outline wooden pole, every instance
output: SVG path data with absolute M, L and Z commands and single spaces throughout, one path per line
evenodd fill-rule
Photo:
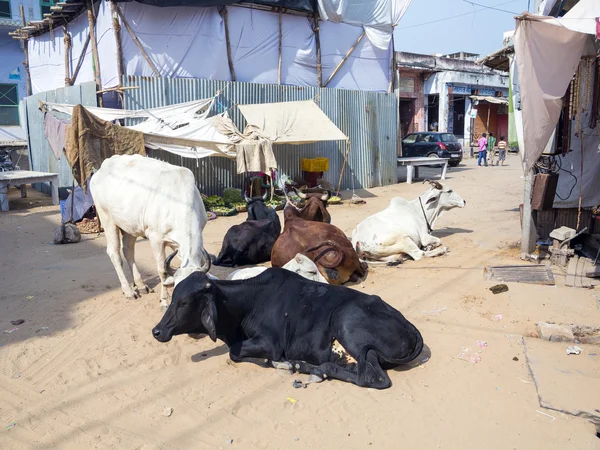
M 318 82 L 318 87 L 322 87 L 322 73 L 321 50 L 320 40 L 319 25 L 319 16 L 316 12 L 313 17 L 314 25 L 313 32 L 314 32 L 316 47 L 317 70 Z
M 333 72 L 328 79 L 324 84 L 323 87 L 326 87 L 330 82 L 345 63 L 351 54 L 355 49 L 361 41 L 365 35 L 365 31 L 363 31 L 355 43 L 349 50 L 342 60 L 336 67 Z
M 95 27 L 96 21 L 93 8 L 93 4 L 92 0 L 86 0 L 88 19 L 90 39 L 92 47 L 92 51 L 94 72 L 97 91 L 102 90 L 101 74 L 99 56 L 96 37 L 95 31 Z M 98 96 L 98 104 L 101 108 L 103 105 L 102 96 L 100 93 Z
M 29 67 L 28 44 L 28 39 L 23 39 L 23 48 L 25 59 L 23 63 L 25 70 L 26 78 L 27 96 L 32 96 L 32 89 L 30 71 Z M 20 13 L 23 27 L 27 26 L 26 25 L 26 21 L 25 17 L 24 8 L 22 4 L 20 6 Z
M 63 25 L 62 30 L 63 28 L 64 44 L 64 50 L 65 56 L 64 54 L 65 74 L 65 86 L 72 86 L 72 81 L 70 77 L 70 57 L 71 53 L 70 50 L 72 46 L 71 43 L 71 38 L 68 32 L 68 29 L 66 25 Z
M 75 84 L 78 74 L 82 66 L 87 50 L 88 45 L 89 47 L 90 38 L 90 34 L 88 33 L 86 40 L 83 46 L 82 51 L 79 57 L 77 65 L 75 69 L 71 78 L 71 81 L 72 85 Z
M 342 168 L 338 182 L 337 194 L 336 194 L 338 197 L 341 189 L 341 185 L 342 179 L 347 161 L 350 149 L 350 140 L 348 140 L 347 143 L 347 147 Z
M 151 68 L 155 76 L 160 77 L 160 73 L 155 65 L 145 50 L 137 37 L 129 25 L 124 16 L 119 6 L 115 5 L 116 11 L 122 23 L 125 27 L 134 42 L 140 51 L 142 55 Z
M 280 8 L 279 13 L 279 35 L 278 56 L 278 84 L 281 85 L 281 81 L 282 59 L 282 12 Z
M 123 83 L 123 77 L 125 73 L 123 54 L 122 42 L 121 35 L 121 27 L 118 14 L 116 9 L 117 7 L 115 0 L 111 0 L 110 3 L 112 23 L 113 31 L 115 39 L 116 47 L 117 69 L 118 79 L 119 79 L 118 84 L 119 88 Z M 123 106 L 123 92 L 118 93 L 121 105 Z
M 222 17 L 224 22 L 224 26 L 226 45 L 226 49 L 229 68 L 230 71 L 231 81 L 236 81 L 235 71 L 234 68 L 231 51 L 230 39 L 228 23 L 228 11 L 226 6 L 225 6 L 218 11 Z
M 394 92 L 394 84 L 396 69 L 397 71 L 396 65 L 394 38 L 394 34 L 392 31 L 391 41 L 392 55 L 391 59 L 390 78 L 389 82 L 388 91 L 390 93 Z

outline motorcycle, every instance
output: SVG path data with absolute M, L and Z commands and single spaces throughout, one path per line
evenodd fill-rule
M 13 163 L 11 155 L 16 150 L 12 149 L 8 149 L 1 153 L 0 154 L 0 171 L 4 172 L 9 171 L 20 170 L 20 167 Z

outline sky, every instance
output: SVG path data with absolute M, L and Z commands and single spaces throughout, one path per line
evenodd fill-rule
M 484 56 L 502 48 L 503 35 L 505 31 L 513 30 L 515 26 L 515 16 L 527 10 L 529 2 L 533 11 L 534 0 L 472 0 L 476 5 L 464 0 L 412 0 L 405 14 L 397 26 L 394 37 L 396 51 L 402 51 L 426 54 L 433 54 L 438 53 L 445 54 L 461 52 L 477 53 Z

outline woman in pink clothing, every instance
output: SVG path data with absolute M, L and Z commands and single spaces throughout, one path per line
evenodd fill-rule
M 481 137 L 478 141 L 479 152 L 478 155 L 478 166 L 481 166 L 482 159 L 486 167 L 488 165 L 487 160 L 487 146 L 488 142 L 486 133 L 483 133 Z

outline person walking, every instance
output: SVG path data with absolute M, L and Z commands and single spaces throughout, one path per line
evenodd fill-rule
M 497 140 L 496 139 L 493 132 L 490 132 L 488 140 L 487 149 L 487 155 L 491 166 L 494 166 L 495 154 L 495 149 Z
M 500 136 L 500 140 L 498 143 L 499 155 L 499 159 L 498 164 L 504 165 L 505 157 L 506 159 L 507 144 L 504 136 Z
M 478 155 L 478 166 L 481 166 L 481 162 L 483 161 L 486 167 L 488 165 L 487 158 L 487 148 L 488 142 L 486 133 L 483 133 L 481 137 L 479 138 L 478 143 L 479 150 Z

